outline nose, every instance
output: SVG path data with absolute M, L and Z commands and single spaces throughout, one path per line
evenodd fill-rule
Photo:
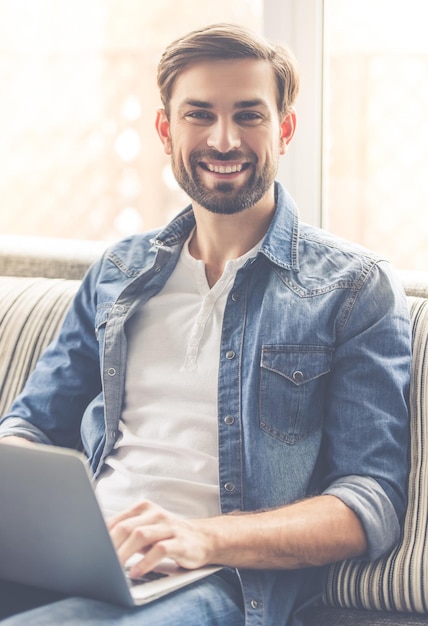
M 219 118 L 210 128 L 210 132 L 207 141 L 208 146 L 215 149 L 220 152 L 226 153 L 241 146 L 241 141 L 238 127 L 233 122 Z

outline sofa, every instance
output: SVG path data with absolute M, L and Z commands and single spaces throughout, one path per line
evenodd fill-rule
M 388 626 L 428 624 L 428 544 L 426 540 L 428 515 L 428 304 L 428 273 L 398 272 L 406 292 L 413 326 L 413 362 L 411 388 L 411 423 L 410 466 L 408 492 L 408 506 L 401 539 L 397 546 L 377 561 L 368 563 L 360 560 L 351 560 L 331 565 L 327 569 L 326 584 L 321 598 L 304 616 L 304 626 L 340 626 L 353 625 Z M 61 322 L 87 268 L 103 251 L 105 244 L 67 241 L 58 242 L 28 238 L 0 237 L 0 415 L 4 414 L 22 387 L 41 353 L 59 329 Z

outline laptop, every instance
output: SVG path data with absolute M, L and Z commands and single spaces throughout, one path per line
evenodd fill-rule
M 94 492 L 85 457 L 77 451 L 38 444 L 26 447 L 4 444 L 0 448 L 0 579 L 27 584 L 73 596 L 81 596 L 125 606 L 137 606 L 154 600 L 218 571 L 221 567 L 209 566 L 194 570 L 186 570 L 177 566 L 174 561 L 165 561 L 143 580 L 130 580 L 119 561 Z

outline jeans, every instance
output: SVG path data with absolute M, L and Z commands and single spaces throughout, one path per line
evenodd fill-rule
M 222 571 L 151 603 L 137 608 L 126 608 L 84 598 L 66 598 L 8 617 L 0 622 L 5 626 L 19 626 L 23 625 L 40 626 L 82 626 L 82 624 L 106 626 L 226 626 L 244 626 L 245 620 L 240 585 L 236 575 L 229 571 Z M 0 583 L 0 597 L 2 589 Z M 27 598 L 23 598 L 24 605 Z

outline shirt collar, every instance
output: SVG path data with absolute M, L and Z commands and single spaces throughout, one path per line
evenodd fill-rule
M 299 221 L 296 206 L 290 195 L 280 183 L 275 182 L 275 192 L 277 208 L 267 232 L 260 246 L 259 253 L 264 255 L 272 262 L 285 269 L 293 269 L 298 271 L 299 267 L 298 253 Z M 195 220 L 191 204 L 180 213 L 152 239 L 152 244 L 158 247 L 165 246 L 184 245 L 195 225 Z
M 277 265 L 285 269 L 299 270 L 298 246 L 299 238 L 299 220 L 296 206 L 291 196 L 281 184 L 277 182 L 275 185 L 275 191 L 277 208 L 262 244 L 260 250 L 267 258 Z

